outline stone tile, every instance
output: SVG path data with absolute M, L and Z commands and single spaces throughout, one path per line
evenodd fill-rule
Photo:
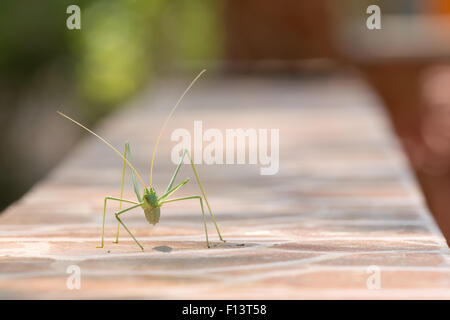
M 441 266 L 445 269 L 445 261 L 440 253 L 431 253 L 409 252 L 405 253 L 401 252 L 390 252 L 386 253 L 356 254 L 341 255 L 342 256 L 324 261 L 318 262 L 319 265 L 342 266 L 369 266 L 374 265 L 382 267 L 383 266 L 410 267 L 437 267 Z
M 382 252 L 391 251 L 406 252 L 411 251 L 415 252 L 420 251 L 437 251 L 440 249 L 440 245 L 431 241 L 426 240 L 419 243 L 420 242 L 403 241 L 387 239 L 381 240 L 369 240 L 347 239 L 345 240 L 320 240 L 314 241 L 308 240 L 297 242 L 273 245 L 273 248 L 298 251 L 329 252 L 347 252 L 351 253 L 356 252 Z
M 109 206 L 105 226 L 105 248 L 97 249 L 100 240 L 103 200 L 106 195 L 119 196 L 122 160 L 92 137 L 86 138 L 44 179 L 0 216 L 0 299 L 28 298 L 88 299 L 93 298 L 216 299 L 371 299 L 426 298 L 450 299 L 450 252 L 434 224 L 402 155 L 390 133 L 386 131 L 386 121 L 360 79 L 337 78 L 311 81 L 306 80 L 216 79 L 201 85 L 191 92 L 170 122 L 162 138 L 155 166 L 154 184 L 159 193 L 165 188 L 175 167 L 169 158 L 174 142 L 170 140 L 170 133 L 177 128 L 193 129 L 193 120 L 202 120 L 205 128 L 280 128 L 280 170 L 276 176 L 260 176 L 258 165 L 198 165 L 198 170 L 222 233 L 228 243 L 219 243 L 213 224 L 209 220 L 208 227 L 212 248 L 206 249 L 199 203 L 194 200 L 163 206 L 159 225 L 152 226 L 147 223 L 138 209 L 123 218 L 125 222 L 146 249 L 143 253 L 122 228 L 120 244 L 112 244 L 117 225 L 113 213 L 118 208 L 117 204 Z M 159 128 L 150 124 L 162 123 L 168 112 L 167 108 L 182 91 L 181 82 L 170 81 L 134 102 L 133 106 L 107 118 L 97 130 L 121 150 L 126 139 L 131 142 L 134 166 L 148 179 L 151 154 Z M 81 290 L 69 290 L 66 284 L 69 265 L 79 266 L 81 271 Z M 369 276 L 366 269 L 372 265 L 379 266 L 381 271 L 381 290 L 368 290 L 366 282 Z M 200 193 L 193 179 L 176 194 L 183 196 Z M 135 199 L 129 172 L 126 178 L 125 198 Z M 180 177 L 194 177 L 188 165 L 180 170 Z

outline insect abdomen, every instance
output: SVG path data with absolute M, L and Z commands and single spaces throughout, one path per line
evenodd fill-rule
M 145 216 L 147 220 L 150 224 L 155 225 L 159 222 L 160 216 L 160 208 L 158 207 L 154 208 L 152 208 L 144 209 Z

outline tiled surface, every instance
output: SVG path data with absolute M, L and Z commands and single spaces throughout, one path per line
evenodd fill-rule
M 450 298 L 450 257 L 449 250 L 431 218 L 402 155 L 374 98 L 358 79 L 343 77 L 305 80 L 219 79 L 205 77 L 187 97 L 166 129 L 157 158 L 154 181 L 159 192 L 165 187 L 175 166 L 170 160 L 170 152 L 175 143 L 170 140 L 170 133 L 176 128 L 193 129 L 193 120 L 203 120 L 203 128 L 280 128 L 280 172 L 273 176 L 259 176 L 259 165 L 199 165 L 199 172 L 227 244 L 220 244 L 210 223 L 209 228 L 214 245 L 210 250 L 205 247 L 200 211 L 197 202 L 174 203 L 163 207 L 160 223 L 154 227 L 146 223 L 141 211 L 137 210 L 123 218 L 147 250 L 142 253 L 122 228 L 120 244 L 112 244 L 115 227 L 112 208 L 107 216 L 105 249 L 98 249 L 104 195 L 120 195 L 121 159 L 92 137 L 87 137 L 49 176 L 0 216 L 0 298 L 7 298 L 268 298 Z M 101 123 L 97 130 L 122 150 L 125 140 L 130 140 L 135 165 L 147 180 L 153 142 L 164 118 L 187 81 L 165 81 L 138 99 L 128 108 Z M 69 265 L 78 265 L 81 271 L 81 289 L 69 290 L 66 285 Z M 369 265 L 380 269 L 381 289 L 371 289 L 367 287 Z M 177 194 L 182 195 L 199 194 L 193 179 Z M 185 165 L 179 177 L 193 177 L 189 167 Z M 134 198 L 128 176 L 126 198 Z

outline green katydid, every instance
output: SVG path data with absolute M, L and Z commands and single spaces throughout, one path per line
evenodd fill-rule
M 189 85 L 177 101 L 162 126 L 155 144 L 153 152 L 150 170 L 150 184 L 148 187 L 131 162 L 130 147 L 128 142 L 125 143 L 125 148 L 123 154 L 119 151 L 106 140 L 88 128 L 59 111 L 57 113 L 71 121 L 95 136 L 103 142 L 122 158 L 123 162 L 120 198 L 108 196 L 104 198 L 104 205 L 102 226 L 101 245 L 97 248 L 103 248 L 104 244 L 104 232 L 107 201 L 115 201 L 119 202 L 119 210 L 114 214 L 118 222 L 117 226 L 116 239 L 113 243 L 118 243 L 120 226 L 121 224 L 140 248 L 144 250 L 143 246 L 139 242 L 121 219 L 121 215 L 139 207 L 143 209 L 146 219 L 149 223 L 154 225 L 159 222 L 160 216 L 160 209 L 163 204 L 179 201 L 198 199 L 200 203 L 207 247 L 211 247 L 208 237 L 203 201 L 205 202 L 219 237 L 221 241 L 225 242 L 220 233 L 217 223 L 213 214 L 189 151 L 185 149 L 181 158 L 177 166 L 163 195 L 158 197 L 152 183 L 154 162 L 157 149 L 162 133 L 169 120 L 183 98 L 197 80 L 206 70 L 202 70 L 197 76 Z M 186 179 L 173 187 L 175 179 L 186 156 L 188 157 L 202 196 L 198 195 L 170 199 L 169 197 L 190 180 Z M 138 201 L 123 199 L 123 194 L 125 171 L 127 165 L 131 171 L 133 186 Z M 143 184 L 144 188 L 143 195 L 139 193 L 138 180 Z M 122 203 L 131 204 L 128 208 L 122 209 Z

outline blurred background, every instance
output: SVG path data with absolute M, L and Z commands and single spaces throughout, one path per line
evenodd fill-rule
M 0 134 L 2 141 L 0 192 L 0 210 L 19 197 L 54 165 L 75 142 L 82 135 L 56 117 L 55 111 L 59 109 L 90 125 L 108 113 L 123 105 L 159 76 L 171 72 L 184 72 L 197 64 L 204 68 L 211 61 L 218 60 L 222 50 L 221 2 L 198 0 L 165 1 L 161 0 L 144 1 L 128 0 L 88 0 L 84 1 L 54 0 L 34 1 L 22 0 L 0 1 Z M 66 27 L 67 7 L 76 3 L 81 9 L 81 30 L 70 30 Z
M 383 102 L 424 191 L 430 207 L 449 237 L 450 231 L 450 66 L 450 0 L 400 0 L 392 1 L 344 0 L 340 1 L 262 0 L 151 0 L 86 0 L 82 1 L 50 0 L 37 1 L 5 0 L 0 2 L 0 134 L 2 141 L 0 192 L 0 210 L 17 199 L 62 158 L 82 134 L 56 117 L 55 110 L 61 109 L 83 122 L 91 125 L 151 86 L 156 79 L 170 75 L 190 75 L 205 67 L 216 76 L 255 74 L 270 77 L 322 76 L 343 70 L 351 70 L 370 84 Z M 81 30 L 67 30 L 67 7 L 73 3 L 81 7 Z M 381 30 L 369 30 L 365 24 L 368 18 L 367 7 L 374 4 L 381 8 Z

